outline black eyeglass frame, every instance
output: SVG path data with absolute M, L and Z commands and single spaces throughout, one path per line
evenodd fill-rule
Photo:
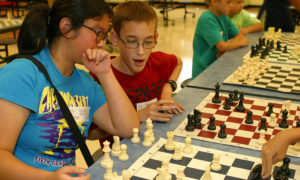
M 137 43 L 136 47 L 128 47 L 127 44 L 126 40 L 125 40 L 119 35 L 118 34 L 119 39 L 124 43 L 125 47 L 131 49 L 135 49 L 139 47 L 140 45 L 140 41 L 137 41 Z M 149 48 L 145 48 L 145 44 L 144 46 L 145 42 L 146 41 L 143 41 L 142 46 L 144 49 L 153 49 L 157 43 L 155 36 L 154 38 L 154 42 L 153 47 Z
M 88 26 L 83 24 L 82 26 L 88 29 L 93 31 L 94 33 L 95 31 L 96 37 L 96 42 L 98 43 L 102 41 L 106 41 L 108 38 L 108 33 L 110 32 L 110 28 L 105 34 L 102 30 L 97 30 Z

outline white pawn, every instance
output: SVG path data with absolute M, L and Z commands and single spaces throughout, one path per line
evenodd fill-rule
M 276 114 L 274 113 L 273 112 L 270 116 L 270 120 L 268 124 L 270 127 L 276 127 L 277 123 L 276 122 Z
M 127 170 L 123 170 L 122 173 L 122 180 L 130 180 L 131 175 L 129 171 Z
M 181 145 L 179 144 L 175 144 L 175 150 L 173 156 L 172 154 L 172 159 L 175 160 L 181 160 L 182 158 L 181 149 Z
M 143 146 L 147 147 L 152 145 L 152 143 L 150 139 L 150 132 L 149 131 L 145 131 L 144 134 L 144 140 L 142 144 Z
M 111 154 L 113 156 L 119 156 L 121 152 L 120 145 L 120 140 L 119 136 L 113 136 L 114 144 L 113 142 Z
M 258 140 L 257 139 L 257 143 L 261 145 L 265 143 L 266 142 L 265 135 L 266 131 L 263 129 L 261 129 L 260 132 L 260 136 Z
M 185 145 L 183 149 L 183 151 L 184 153 L 189 154 L 193 152 L 193 149 L 191 143 L 192 141 L 191 136 L 190 138 L 189 136 L 185 138 Z
M 170 159 L 166 158 L 165 157 L 162 161 L 162 165 L 161 168 L 166 170 L 169 171 L 169 167 Z
M 210 172 L 210 167 L 208 167 L 210 166 L 206 167 L 205 173 L 203 175 L 201 179 L 202 180 L 212 180 L 211 171 Z
M 174 132 L 173 131 L 169 131 L 165 134 L 167 134 L 167 143 L 165 145 L 165 149 L 171 151 L 169 150 L 174 150 L 175 146 L 174 141 Z
M 134 143 L 139 143 L 140 141 L 139 134 L 138 136 L 139 131 L 138 128 L 134 128 L 133 131 L 133 137 L 131 138 L 131 142 Z
M 150 140 L 151 142 L 155 142 L 155 138 L 153 130 L 153 124 L 151 119 L 149 117 L 146 121 L 146 128 L 147 130 L 145 131 L 149 131 L 150 135 Z
M 121 147 L 121 152 L 119 156 L 118 155 L 119 160 L 123 161 L 127 161 L 129 159 L 129 155 L 127 153 L 127 145 L 126 144 L 122 144 Z
M 185 176 L 184 172 L 184 168 L 183 167 L 179 167 L 177 170 L 176 176 L 176 180 L 184 180 L 186 176 Z
M 169 172 L 162 168 L 157 168 L 158 176 L 157 175 L 156 180 L 171 180 L 172 178 L 171 174 L 167 173 Z
M 104 175 L 104 180 L 109 180 L 113 179 L 114 175 L 112 171 L 113 167 L 113 161 L 106 163 L 104 169 L 105 167 L 106 171 Z
M 110 157 L 109 153 L 111 150 L 109 146 L 110 142 L 106 140 L 103 144 L 104 144 L 104 146 L 102 150 L 104 152 L 104 156 L 102 160 L 100 162 L 100 166 L 105 168 L 107 166 L 104 166 L 108 163 L 113 162 Z
M 214 155 L 213 153 L 213 158 L 212 162 L 210 166 L 211 169 L 215 171 L 220 171 L 221 170 L 220 159 L 220 154 L 215 153 Z

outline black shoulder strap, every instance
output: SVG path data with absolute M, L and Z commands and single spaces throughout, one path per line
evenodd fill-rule
M 41 72 L 43 72 L 46 78 L 50 83 L 54 89 L 54 92 L 57 99 L 63 115 L 65 118 L 67 122 L 74 137 L 75 141 L 78 145 L 81 151 L 88 166 L 91 166 L 94 162 L 94 161 L 89 151 L 82 135 L 81 134 L 79 129 L 70 111 L 63 98 L 59 92 L 53 84 L 47 71 L 43 65 L 42 63 L 32 56 L 26 55 L 19 55 L 18 58 L 24 58 L 32 61 L 38 68 Z

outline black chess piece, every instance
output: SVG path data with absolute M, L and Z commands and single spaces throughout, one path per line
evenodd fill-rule
M 267 131 L 266 120 L 266 118 L 262 117 L 261 120 L 261 124 L 258 129 L 260 131 L 261 129 L 265 129 L 263 130 Z
M 194 109 L 193 113 L 194 115 L 194 117 L 196 117 L 201 120 L 201 118 L 202 112 L 197 109 Z
M 194 119 L 194 115 L 190 114 L 189 113 L 187 117 L 188 120 L 187 124 L 185 128 L 186 131 L 194 131 L 195 127 L 194 126 L 194 121 L 193 123 Z
M 194 122 L 193 120 L 194 126 L 194 128 L 201 128 L 202 124 L 201 123 L 201 118 L 198 114 L 197 116 L 197 112 L 195 117 L 195 113 L 193 117 L 194 117 Z
M 233 99 L 233 93 L 231 91 L 229 94 L 229 104 L 230 106 L 234 104 Z
M 226 130 L 226 125 L 225 124 L 221 124 L 220 126 L 220 130 L 218 134 L 218 137 L 222 139 L 225 139 L 227 137 Z
M 269 107 L 268 112 L 266 113 L 269 117 L 273 112 L 274 103 L 273 105 L 273 103 L 269 103 L 268 105 Z
M 262 165 L 260 164 L 258 164 L 255 166 L 254 167 L 250 173 L 250 180 L 261 180 L 262 178 L 261 177 Z
M 239 91 L 238 90 L 234 90 L 233 93 L 234 93 L 233 96 L 233 101 L 238 101 L 239 99 Z
M 213 103 L 221 103 L 221 98 L 220 100 L 219 94 L 220 86 L 218 82 L 215 86 L 215 95 L 212 100 Z
M 288 112 L 285 108 L 282 113 L 282 120 L 279 124 L 279 127 L 284 128 L 288 128 L 289 127 L 289 123 L 288 125 L 287 120 Z
M 236 108 L 237 111 L 240 112 L 244 112 L 245 110 L 245 108 L 243 104 L 244 99 L 244 95 L 243 92 L 240 92 L 240 96 L 238 106 Z
M 231 109 L 230 102 L 228 97 L 225 98 L 225 103 L 223 107 L 223 109 L 228 110 L 230 110 Z
M 277 48 L 276 49 L 277 51 L 281 51 L 281 48 L 280 41 L 277 41 Z
M 274 41 L 273 39 L 270 43 L 270 45 L 269 49 L 274 49 Z
M 248 111 L 247 113 L 247 117 L 245 121 L 246 124 L 253 124 L 253 119 L 252 118 L 253 112 L 252 111 Z
M 283 163 L 282 167 L 283 169 L 282 170 L 282 174 L 287 175 L 285 176 L 289 176 L 291 173 L 289 166 L 290 160 L 288 157 L 286 157 L 283 159 Z
M 296 126 L 296 128 L 299 128 L 300 126 L 300 121 L 297 121 Z
M 210 123 L 208 127 L 209 130 L 216 130 L 215 122 L 215 118 L 216 117 L 212 116 L 210 118 Z
M 284 46 L 283 54 L 284 53 L 288 53 L 287 48 L 287 46 Z
M 264 38 L 262 38 L 262 45 L 265 46 L 266 46 L 266 39 Z
M 265 59 L 266 57 L 266 50 L 263 50 L 260 56 L 260 59 Z

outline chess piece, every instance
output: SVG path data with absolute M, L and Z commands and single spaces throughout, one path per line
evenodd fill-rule
M 233 97 L 234 95 L 231 91 L 229 94 L 229 104 L 231 107 L 234 103 L 233 100 L 234 102 Z
M 287 157 L 286 156 L 283 160 L 283 163 L 281 167 L 275 172 L 273 172 L 273 177 L 275 180 L 279 179 L 281 180 L 283 179 L 286 180 L 284 179 L 288 180 L 288 176 L 289 176 L 291 172 L 290 173 L 289 165 L 290 159 Z
M 203 175 L 201 179 L 202 180 L 212 180 L 211 171 L 210 172 L 210 167 L 208 167 L 210 166 L 206 167 L 205 173 Z
M 269 103 L 268 106 L 269 108 L 267 114 L 269 116 L 273 113 L 273 109 L 274 105 L 273 103 Z
M 210 123 L 208 127 L 209 130 L 216 130 L 215 122 L 215 118 L 216 117 L 212 116 L 210 118 Z
M 171 151 L 172 149 L 173 151 L 175 147 L 174 140 L 174 132 L 172 131 L 168 131 L 167 134 L 167 141 L 165 145 L 165 149 Z
M 291 102 L 292 101 L 288 100 L 284 102 L 282 106 L 282 112 L 285 108 L 287 112 L 287 117 L 291 116 L 290 115 L 290 110 Z
M 105 165 L 113 161 L 111 159 L 109 153 L 111 150 L 109 146 L 110 142 L 106 140 L 103 144 L 104 146 L 102 150 L 104 152 L 104 156 L 102 160 L 100 162 L 100 166 L 105 168 Z
M 228 110 L 232 109 L 231 108 L 230 103 L 230 101 L 228 97 L 225 98 L 225 103 L 223 107 L 223 109 Z
M 114 144 L 113 142 L 111 153 L 112 156 L 119 156 L 121 152 L 120 145 L 120 140 L 119 136 L 113 136 Z
M 221 100 L 219 96 L 219 92 L 220 86 L 218 82 L 215 86 L 215 95 L 212 100 L 213 103 L 218 103 L 216 104 L 221 103 Z
M 258 140 L 257 139 L 257 144 L 263 145 L 266 141 L 265 136 L 266 131 L 263 129 L 262 129 L 258 132 L 260 132 L 260 136 Z
M 190 114 L 188 114 L 187 117 L 188 121 L 186 126 L 185 129 L 187 131 L 194 131 L 195 128 L 194 123 L 194 115 Z
M 274 114 L 273 112 L 270 116 L 270 120 L 268 124 L 270 127 L 276 127 L 277 124 L 276 123 L 277 121 L 275 112 Z
M 128 154 L 127 153 L 127 145 L 126 144 L 122 144 L 121 147 L 121 152 L 119 156 L 118 157 L 119 160 L 123 161 L 127 161 L 129 158 Z
M 287 48 L 287 46 L 284 46 L 283 54 L 284 53 L 288 53 Z
M 196 113 L 196 117 L 195 115 L 195 111 L 194 114 L 193 118 L 194 118 L 193 122 L 194 128 L 201 128 L 202 124 L 201 123 L 201 116 L 200 118 L 199 114 Z
M 239 91 L 238 90 L 234 90 L 233 93 L 234 93 L 233 96 L 233 101 L 238 101 L 239 99 Z
M 154 132 L 153 131 L 153 126 L 152 121 L 149 117 L 146 121 L 146 131 L 148 131 L 150 135 L 150 141 L 153 143 L 155 140 Z
M 196 118 L 200 119 L 201 122 L 201 118 L 202 112 L 197 109 L 193 109 L 195 110 L 193 111 L 194 117 L 198 117 Z
M 184 167 L 179 167 L 177 170 L 176 176 L 176 180 L 184 180 L 186 176 L 185 177 L 184 171 Z
M 220 171 L 221 170 L 220 159 L 220 154 L 215 154 L 217 153 L 213 154 L 213 158 L 212 162 L 210 166 L 211 170 L 216 171 Z
M 276 49 L 277 51 L 281 51 L 281 48 L 280 41 L 277 41 L 277 48 Z
M 139 132 L 138 128 L 133 128 L 133 137 L 131 138 L 131 142 L 134 143 L 139 143 L 140 142 L 140 138 L 138 134 L 139 134 Z
M 266 120 L 266 118 L 262 117 L 261 120 L 261 124 L 258 129 L 260 131 L 261 129 L 265 129 L 263 130 L 267 131 Z
M 237 111 L 240 112 L 244 112 L 245 110 L 245 108 L 243 104 L 244 97 L 244 93 L 242 92 L 240 92 L 240 96 L 238 106 L 236 108 Z
M 189 154 L 193 152 L 193 148 L 191 144 L 192 140 L 191 137 L 187 136 L 185 139 L 185 145 L 183 149 L 183 151 L 184 153 Z
M 131 176 L 130 172 L 127 170 L 123 170 L 122 173 L 122 180 L 130 180 Z
M 104 167 L 106 170 L 104 176 L 104 180 L 109 180 L 113 179 L 114 175 L 112 171 L 113 167 L 113 161 L 109 161 L 111 162 L 106 163 Z
M 289 126 L 288 122 L 287 124 L 287 119 L 288 111 L 285 109 L 282 113 L 282 120 L 279 124 L 279 127 L 284 128 L 288 128 Z
M 158 177 L 157 175 L 156 180 L 171 180 L 172 178 L 171 174 L 168 173 L 165 169 L 161 168 L 158 168 L 156 169 L 158 173 Z
M 296 143 L 293 147 L 294 150 L 299 151 L 300 151 L 300 141 Z M 297 121 L 296 126 L 296 128 L 299 128 L 300 126 L 300 121 Z
M 144 134 L 144 140 L 142 144 L 143 146 L 148 147 L 152 145 L 152 143 L 150 139 L 150 132 L 149 131 L 145 131 Z
M 175 144 L 175 147 L 174 154 L 172 155 L 172 159 L 175 160 L 181 160 L 182 158 L 181 149 L 181 145 L 179 144 Z
M 222 139 L 223 139 L 227 137 L 226 130 L 226 125 L 225 124 L 221 124 L 220 126 L 220 130 L 218 134 L 218 137 Z
M 249 110 L 247 113 L 247 119 L 245 121 L 246 124 L 253 124 L 253 119 L 252 118 L 253 112 Z
M 260 180 L 261 178 L 262 165 L 260 164 L 256 164 L 258 165 L 255 165 L 250 174 L 250 179 L 253 180 Z
M 169 171 L 169 167 L 170 159 L 166 158 L 162 159 L 162 164 L 161 168 L 167 170 L 165 171 Z

